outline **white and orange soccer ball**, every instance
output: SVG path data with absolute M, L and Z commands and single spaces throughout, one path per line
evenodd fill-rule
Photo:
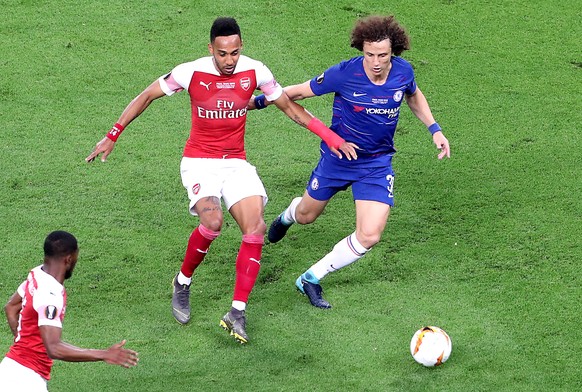
M 410 345 L 410 351 L 415 361 L 427 367 L 431 367 L 438 366 L 448 360 L 452 350 L 452 342 L 448 334 L 440 328 L 433 326 L 428 326 L 420 329 L 413 335 Z

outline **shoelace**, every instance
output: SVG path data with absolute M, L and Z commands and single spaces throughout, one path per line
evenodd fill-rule
M 323 291 L 321 285 L 310 283 L 309 286 L 312 287 L 315 292 L 316 295 L 321 296 L 321 294 Z M 309 283 L 308 281 L 307 283 Z
M 243 330 L 245 327 L 246 323 L 246 319 L 244 315 L 243 315 L 238 318 L 230 317 L 233 315 L 229 315 L 229 318 L 232 324 L 233 328 L 238 324 L 242 326 Z
M 178 301 L 182 307 L 186 307 L 188 305 L 189 293 L 189 289 L 187 285 L 180 285 L 179 284 L 180 288 L 177 292 Z

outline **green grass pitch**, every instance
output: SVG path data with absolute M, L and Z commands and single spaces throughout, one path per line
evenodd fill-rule
M 0 0 L 0 133 L 0 302 L 5 303 L 29 270 L 42 261 L 42 242 L 47 233 L 60 228 L 74 233 L 81 243 L 80 263 L 67 285 L 69 299 L 63 339 L 82 347 L 106 347 L 124 338 L 142 357 L 138 366 L 128 370 L 103 364 L 55 363 L 50 391 L 439 391 L 582 391 L 582 335 L 580 331 L 582 207 L 581 196 L 582 126 L 582 10 L 577 0 L 509 1 L 428 0 L 371 2 L 362 0 L 288 1 L 60 1 Z M 359 54 L 349 47 L 349 33 L 357 16 L 394 13 L 412 35 L 412 49 L 402 55 L 414 65 L 417 80 L 452 146 L 452 159 L 439 162 L 429 134 L 407 109 L 403 110 L 396 138 L 396 204 L 381 243 L 357 263 L 325 279 L 326 298 L 335 306 L 330 312 L 313 308 L 294 290 L 294 279 L 355 228 L 354 209 L 349 192 L 338 196 L 314 225 L 292 228 L 285 241 L 264 247 L 261 272 L 248 309 L 249 345 L 240 347 L 219 328 L 218 321 L 231 304 L 235 257 L 241 234 L 230 218 L 194 278 L 191 323 L 181 327 L 170 314 L 171 279 L 180 266 L 189 234 L 198 221 L 187 214 L 187 197 L 179 179 L 179 162 L 189 126 L 189 107 L 186 93 L 157 101 L 126 130 L 106 164 L 83 161 L 132 98 L 175 65 L 206 55 L 210 25 L 216 16 L 235 16 L 242 28 L 245 54 L 267 63 L 282 85 L 300 83 L 324 71 L 329 65 Z M 248 158 L 258 169 L 270 196 L 266 209 L 267 224 L 302 190 L 318 157 L 318 139 L 273 108 L 249 113 L 247 131 Z M 408 346 L 413 333 L 423 325 L 438 325 L 449 333 L 454 344 L 450 359 L 441 368 L 427 369 L 413 362 Z M 326 123 L 330 118 L 330 96 L 301 102 Z M 7 324 L 0 328 L 0 353 L 4 354 L 12 341 Z

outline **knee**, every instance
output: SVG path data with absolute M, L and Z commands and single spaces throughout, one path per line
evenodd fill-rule
M 213 217 L 206 217 L 203 219 L 201 219 L 201 225 L 210 230 L 216 232 L 220 232 L 223 224 L 223 217 L 221 216 L 215 216 Z
M 303 225 L 312 223 L 318 218 L 319 214 L 316 212 L 308 210 L 297 208 L 295 214 L 295 218 L 296 222 Z
M 247 227 L 243 229 L 243 233 L 245 234 L 256 235 L 264 236 L 266 232 L 267 228 L 265 221 L 261 219 L 256 222 L 247 226 Z
M 358 241 L 363 246 L 367 249 L 369 249 L 375 245 L 380 241 L 381 237 L 381 233 L 379 232 L 366 232 L 360 231 L 356 233 L 356 237 Z
M 265 221 L 262 218 L 261 220 L 257 225 L 254 233 L 260 235 L 264 236 L 266 232 L 267 228 Z

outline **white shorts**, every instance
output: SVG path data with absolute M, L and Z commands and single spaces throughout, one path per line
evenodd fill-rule
M 0 388 L 2 392 L 48 392 L 47 385 L 47 381 L 41 376 L 30 368 L 24 366 L 10 358 L 5 357 L 0 364 Z
M 197 215 L 193 207 L 202 198 L 213 196 L 223 199 L 228 210 L 240 200 L 252 196 L 263 196 L 263 205 L 266 205 L 268 198 L 263 184 L 258 175 L 255 167 L 243 159 L 226 159 L 192 158 L 183 157 L 180 167 L 182 182 L 187 191 L 190 200 L 189 210 L 192 215 Z

